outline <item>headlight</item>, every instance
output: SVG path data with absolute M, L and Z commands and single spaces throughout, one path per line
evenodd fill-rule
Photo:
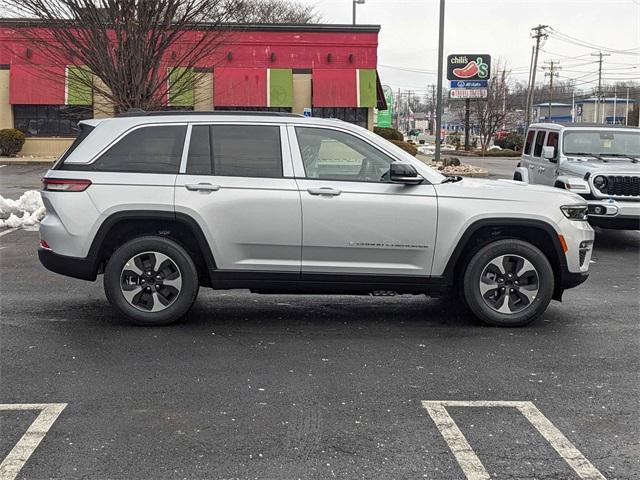
M 587 220 L 587 216 L 588 208 L 586 205 L 569 205 L 560 207 L 563 213 L 568 219 L 572 220 L 583 221 Z
M 596 176 L 593 180 L 594 185 L 598 190 L 602 191 L 607 188 L 608 181 L 606 177 L 602 176 Z

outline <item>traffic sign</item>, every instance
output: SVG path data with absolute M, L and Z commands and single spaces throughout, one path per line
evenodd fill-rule
M 303 116 L 306 117 L 312 117 L 312 109 L 307 107 L 305 107 L 303 111 Z
M 462 88 L 458 88 L 454 89 L 450 89 L 450 99 L 486 99 L 488 96 L 488 90 L 485 88 L 474 89 Z
M 488 85 L 488 80 L 450 80 L 451 88 L 486 88 Z

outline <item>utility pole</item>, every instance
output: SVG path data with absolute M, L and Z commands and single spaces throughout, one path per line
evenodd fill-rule
M 443 61 L 444 39 L 445 0 L 440 0 L 439 23 L 438 63 L 437 92 L 436 117 L 436 127 L 435 158 L 436 162 L 440 160 L 441 145 L 440 142 L 440 133 L 441 129 L 443 104 L 442 98 L 443 94 Z
M 528 124 L 530 118 L 529 105 L 529 101 L 531 94 L 531 76 L 533 67 L 533 63 L 535 51 L 535 46 L 532 46 L 531 52 L 530 67 L 528 79 L 527 90 L 526 100 L 525 107 L 525 129 Z
M 550 77 L 549 95 L 548 112 L 547 121 L 551 122 L 552 113 L 553 91 L 553 85 L 554 77 L 559 75 L 558 74 L 557 70 L 559 70 L 558 62 L 551 60 L 548 66 L 542 67 L 549 70 L 548 72 L 545 72 L 545 77 L 548 76 Z
M 602 100 L 602 71 L 603 57 L 611 55 L 600 52 L 597 53 L 593 53 L 590 55 L 600 57 L 597 61 L 599 65 L 598 68 L 598 86 L 596 102 L 596 111 L 595 115 L 596 117 L 596 121 L 598 121 L 600 109 L 600 104 Z
M 528 96 L 527 115 L 526 122 L 527 126 L 530 123 L 533 104 L 535 85 L 535 81 L 540 44 L 542 40 L 547 38 L 548 34 L 544 30 L 549 27 L 546 25 L 539 25 L 531 30 L 535 32 L 532 36 L 536 41 L 533 62 L 531 66 L 531 81 L 529 89 L 530 94 Z
M 429 123 L 429 127 L 430 135 L 434 135 L 434 120 L 436 104 L 436 86 L 433 84 L 431 84 L 431 93 L 432 97 L 430 115 Z

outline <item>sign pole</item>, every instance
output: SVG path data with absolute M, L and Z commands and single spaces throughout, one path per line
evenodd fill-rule
M 440 139 L 441 133 L 443 98 L 442 92 L 443 88 L 443 60 L 444 36 L 445 0 L 440 0 L 439 25 L 438 65 L 437 91 L 436 116 L 436 125 L 435 160 L 440 161 L 441 147 Z
M 470 125 L 469 127 L 470 119 L 470 99 L 467 98 L 465 101 L 465 134 L 464 145 L 465 151 L 468 151 L 470 147 L 469 142 L 469 131 Z

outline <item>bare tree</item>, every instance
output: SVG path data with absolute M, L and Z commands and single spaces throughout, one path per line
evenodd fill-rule
M 125 111 L 131 108 L 158 109 L 169 94 L 175 98 L 193 90 L 199 75 L 194 68 L 205 58 L 213 55 L 225 41 L 229 31 L 223 26 L 238 14 L 240 0 L 0 0 L 0 4 L 16 17 L 33 20 L 22 23 L 17 34 L 48 55 L 52 65 L 71 65 L 79 68 L 69 69 L 67 75 L 73 75 L 73 81 L 94 93 L 102 96 L 114 105 L 116 111 Z
M 230 21 L 241 23 L 272 23 L 279 24 L 283 23 L 298 24 L 318 23 L 321 19 L 320 15 L 314 7 L 306 5 L 296 1 L 280 0 L 239 0 L 232 10 L 234 14 Z
M 506 68 L 506 65 L 498 62 L 495 68 L 488 86 L 488 96 L 486 100 L 481 100 L 472 102 L 472 110 L 479 129 L 480 145 L 482 150 L 485 152 L 491 139 L 497 131 L 503 124 L 505 120 L 514 107 L 512 103 L 513 97 L 509 95 L 509 73 Z

